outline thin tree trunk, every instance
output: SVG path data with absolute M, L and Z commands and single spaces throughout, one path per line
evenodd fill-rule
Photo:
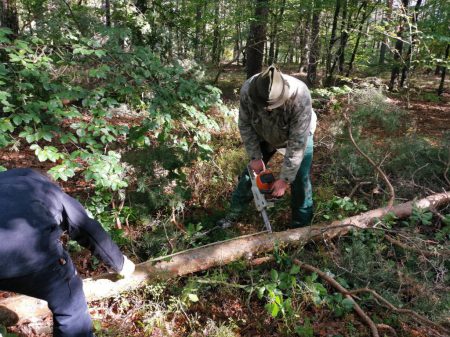
M 402 74 L 400 82 L 400 87 L 404 87 L 404 84 L 410 71 L 411 64 L 411 60 L 413 56 L 413 52 L 415 43 L 416 43 L 417 33 L 416 26 L 417 22 L 418 12 L 420 8 L 422 0 L 417 0 L 412 17 L 412 21 L 411 23 L 412 29 L 416 30 L 412 33 L 411 37 L 411 41 L 407 54 L 406 58 L 406 62 L 403 67 L 402 72 Z
M 446 73 L 447 67 L 443 66 L 441 68 L 441 79 L 440 84 L 438 90 L 438 95 L 442 95 L 444 92 L 444 88 Z M 444 60 L 447 60 L 449 56 L 450 44 L 450 42 L 447 46 Z
M 434 71 L 435 76 L 437 76 L 441 74 L 441 71 L 442 69 L 440 65 L 437 65 L 435 69 L 435 73 Z
M 201 59 L 201 50 L 200 45 L 202 17 L 202 8 L 201 3 L 197 3 L 195 9 L 196 9 L 195 24 L 195 35 L 193 47 L 194 47 L 194 56 L 195 60 L 200 61 Z
M 303 67 L 308 64 L 307 63 L 309 58 L 309 53 L 310 53 L 308 41 L 311 39 L 311 13 L 309 13 L 309 14 L 304 21 L 304 26 L 301 32 L 299 43 L 300 60 L 299 61 L 299 73 Z
M 348 77 L 349 77 L 353 67 L 353 63 L 356 57 L 357 52 L 359 47 L 360 39 L 361 39 L 363 30 L 364 24 L 370 14 L 370 11 L 367 11 L 367 6 L 368 2 L 366 0 L 363 5 L 362 12 L 362 18 L 359 25 L 358 30 L 358 34 L 352 54 L 350 60 L 348 64 L 348 69 L 346 75 Z
M 339 49 L 337 53 L 338 63 L 338 70 L 340 74 L 342 74 L 344 70 L 345 54 L 345 49 L 348 39 L 349 34 L 348 33 L 349 30 L 351 13 L 349 12 L 348 14 L 348 0 L 344 0 L 344 4 L 343 8 L 341 24 L 341 33 Z
M 202 39 L 200 41 L 200 58 L 201 60 L 205 60 L 206 59 L 205 52 L 205 45 L 204 40 L 207 35 L 206 33 L 207 29 L 207 20 L 203 20 L 201 36 L 202 36 Z M 208 1 L 204 1 L 203 6 L 203 13 L 208 13 Z
M 235 25 L 234 47 L 233 52 L 233 59 L 237 60 L 236 61 L 236 64 L 239 65 L 240 49 L 241 44 L 240 40 L 240 25 L 239 23 Z
M 268 64 L 272 64 L 277 62 L 279 42 L 279 24 L 283 22 L 284 11 L 286 0 L 282 0 L 278 8 L 278 2 L 277 7 L 273 16 L 273 24 L 271 30 L 270 37 L 269 42 L 270 40 L 270 45 L 268 55 Z
M 400 20 L 400 21 L 397 33 L 397 40 L 395 45 L 393 65 L 391 73 L 391 77 L 389 87 L 389 91 L 393 91 L 400 71 L 400 63 L 402 55 L 403 47 L 403 34 L 405 26 L 405 15 L 407 15 L 407 11 L 409 0 L 402 0 L 402 6 L 404 7 L 399 9 L 404 12 Z
M 280 40 L 279 38 L 276 38 L 275 47 L 274 63 L 278 63 L 279 52 Z M 284 13 L 286 4 L 286 0 L 282 0 L 279 16 L 279 22 L 283 22 Z M 279 35 L 278 24 L 277 26 L 277 36 Z
M 317 75 L 317 65 L 319 60 L 320 54 L 320 20 L 321 8 L 316 8 L 317 2 L 315 0 L 313 11 L 311 27 L 311 36 L 309 42 L 309 54 L 307 74 L 307 81 L 309 85 L 313 87 L 316 85 Z
M 385 34 L 383 37 L 383 39 L 380 50 L 379 62 L 378 63 L 382 66 L 385 62 L 386 53 L 388 49 L 388 38 L 387 33 L 385 28 Z M 391 19 L 392 12 L 393 0 L 386 0 L 386 8 L 383 21 L 387 24 Z
M 246 68 L 247 66 L 247 78 L 249 78 L 255 74 L 261 72 L 262 68 L 263 61 L 264 55 L 264 47 L 266 39 L 266 30 L 269 4 L 268 0 L 255 0 L 255 20 L 251 23 L 247 45 L 248 45 L 246 53 L 247 57 Z
M 105 0 L 105 23 L 106 27 L 111 27 L 111 5 L 110 0 Z
M 370 228 L 386 215 L 390 214 L 400 219 L 410 216 L 414 208 L 423 209 L 435 208 L 450 203 L 450 191 L 433 195 L 417 201 L 411 201 L 391 207 L 380 208 L 345 219 L 335 221 L 328 225 L 324 224 L 305 227 L 279 232 L 253 234 L 215 243 L 147 261 L 137 265 L 134 274 L 129 278 L 117 280 L 117 274 L 104 274 L 91 279 L 84 280 L 83 287 L 87 300 L 92 301 L 114 296 L 122 292 L 138 288 L 149 282 L 182 276 L 216 267 L 222 266 L 246 257 L 273 251 L 277 247 L 289 245 L 302 246 L 311 241 L 330 240 L 335 237 L 344 235 L 353 229 L 363 229 Z M 8 320 L 10 325 L 35 317 L 42 317 L 49 314 L 46 302 L 21 295 L 0 300 L 0 324 Z
M 333 20 L 331 32 L 328 49 L 327 51 L 326 62 L 326 74 L 325 85 L 329 85 L 331 84 L 332 76 L 332 59 L 333 55 L 332 50 L 334 45 L 336 41 L 336 36 L 337 24 L 340 11 L 341 3 L 342 0 L 336 0 L 336 5 Z
M 220 0 L 216 0 L 215 4 L 214 15 L 214 25 L 213 34 L 212 55 L 212 62 L 218 64 L 220 61 L 220 23 L 219 19 L 220 11 Z

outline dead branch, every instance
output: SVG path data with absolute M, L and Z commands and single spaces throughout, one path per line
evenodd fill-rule
M 417 321 L 423 324 L 425 324 L 433 328 L 442 333 L 450 334 L 450 330 L 449 330 L 442 326 L 433 322 L 424 316 L 423 316 L 412 310 L 408 309 L 404 309 L 398 308 L 376 292 L 375 290 L 367 288 L 362 288 L 351 291 L 347 293 L 351 295 L 361 293 L 369 293 L 373 295 L 373 297 L 382 303 L 388 308 L 393 311 L 402 314 L 406 314 L 413 317 Z
M 370 318 L 356 302 L 349 292 L 340 284 L 330 276 L 325 273 L 319 269 L 315 267 L 308 264 L 304 263 L 297 259 L 294 259 L 293 262 L 301 268 L 306 270 L 317 274 L 334 288 L 341 293 L 348 299 L 353 303 L 353 308 L 363 321 L 370 327 L 371 333 L 373 337 L 379 337 L 377 326 L 375 324 Z
M 358 183 L 353 187 L 353 188 L 348 196 L 350 198 L 354 197 L 353 196 L 359 188 L 365 185 L 368 185 L 373 183 L 369 181 L 363 181 Z
M 348 130 L 349 136 L 351 141 L 358 153 L 366 159 L 371 165 L 382 177 L 389 189 L 390 198 L 387 205 L 388 207 L 392 207 L 394 203 L 395 199 L 395 192 L 393 187 L 389 180 L 389 179 L 382 169 L 359 147 L 354 139 L 352 132 L 352 128 L 350 119 L 347 114 L 344 113 L 344 118 L 346 119 L 347 123 Z
M 300 247 L 313 240 L 327 240 L 344 235 L 352 229 L 362 229 L 371 228 L 378 223 L 377 219 L 383 218 L 386 214 L 391 213 L 398 218 L 405 218 L 411 214 L 413 207 L 425 209 L 450 203 L 450 193 L 446 192 L 433 195 L 417 201 L 412 201 L 390 207 L 376 209 L 365 213 L 342 220 L 335 221 L 330 224 L 323 224 L 271 233 L 260 233 L 243 236 L 233 239 L 215 243 L 147 261 L 137 265 L 135 273 L 129 278 L 118 280 L 116 274 L 104 274 L 84 281 L 83 289 L 89 302 L 90 301 L 116 296 L 122 292 L 132 290 L 152 281 L 188 275 L 197 272 L 224 265 L 243 258 L 252 259 L 258 255 L 272 251 L 277 247 L 289 245 Z M 16 315 L 20 321 L 32 317 L 42 317 L 48 314 L 46 302 L 21 295 L 0 300 L 0 322 L 4 321 L 2 314 L 9 313 L 8 318 L 12 314 Z
M 433 251 L 426 251 L 410 245 L 408 245 L 400 241 L 395 239 L 389 235 L 385 233 L 384 238 L 392 244 L 397 246 L 405 250 L 414 252 L 427 257 L 429 257 L 450 256 L 450 251 L 445 250 L 437 251 L 431 252 Z
M 381 330 L 388 330 L 393 336 L 397 337 L 397 333 L 396 332 L 392 327 L 386 324 L 376 324 L 377 328 Z

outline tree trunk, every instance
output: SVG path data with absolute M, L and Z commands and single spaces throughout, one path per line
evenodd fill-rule
M 320 20 L 321 8 L 316 8 L 317 3 L 315 2 L 313 10 L 312 20 L 311 27 L 311 34 L 309 42 L 309 54 L 307 74 L 307 81 L 310 86 L 313 87 L 316 85 L 317 75 L 317 65 L 319 60 L 320 54 Z
M 406 58 L 406 65 L 405 63 L 402 70 L 402 74 L 400 82 L 400 87 L 403 87 L 409 72 L 410 71 L 411 63 L 413 55 L 414 46 L 416 42 L 417 35 L 417 31 L 416 26 L 417 22 L 418 12 L 420 8 L 422 0 L 417 0 L 412 17 L 412 21 L 411 23 L 412 29 L 416 30 L 414 32 L 413 30 L 411 37 L 411 41 Z
M 10 29 L 15 36 L 17 36 L 19 32 L 19 21 L 17 11 L 16 0 L 1 0 L 0 23 L 0 27 L 5 27 Z
M 280 39 L 276 37 L 275 48 L 274 63 L 278 63 L 279 53 Z M 279 16 L 279 22 L 283 22 L 284 11 L 285 11 L 286 0 L 282 0 Z M 278 26 L 277 26 L 277 37 L 279 34 Z
M 196 61 L 200 61 L 201 59 L 201 54 L 200 41 L 201 37 L 202 19 L 202 8 L 201 3 L 197 3 L 195 8 L 196 12 L 195 21 L 195 36 L 193 45 L 194 49 L 194 57 Z
M 299 73 L 303 67 L 307 64 L 307 60 L 309 59 L 309 53 L 310 53 L 308 41 L 311 39 L 311 13 L 309 13 L 309 14 L 304 21 L 304 26 L 302 30 L 301 28 L 301 33 L 299 36 L 299 47 L 298 49 L 300 54 L 299 65 Z
M 441 68 L 441 78 L 440 85 L 438 89 L 438 94 L 439 96 L 443 94 L 444 92 L 444 88 L 446 73 L 447 67 L 443 66 Z M 450 42 L 447 46 L 444 60 L 447 60 L 449 56 Z
M 328 85 L 327 86 L 331 84 L 332 76 L 332 59 L 333 55 L 332 50 L 334 45 L 336 41 L 336 36 L 337 24 L 340 11 L 341 3 L 342 0 L 336 0 L 336 4 L 331 31 L 331 32 L 328 49 L 327 51 L 326 62 L 326 68 L 325 85 Z
M 111 27 L 111 5 L 110 0 L 105 0 L 105 23 L 106 27 Z
M 214 24 L 213 35 L 212 56 L 212 62 L 216 64 L 220 63 L 220 20 L 219 16 L 220 14 L 220 0 L 216 0 L 214 12 Z
M 385 60 L 386 53 L 388 49 L 388 37 L 385 28 L 385 34 L 383 37 L 383 39 L 380 50 L 379 64 L 382 65 L 384 64 Z M 393 0 L 386 0 L 386 5 L 387 7 L 385 13 L 385 17 L 383 21 L 387 24 L 391 19 L 392 12 Z
M 236 64 L 239 65 L 240 52 L 241 48 L 241 40 L 240 27 L 240 23 L 239 23 L 235 25 L 235 35 L 234 40 L 233 59 L 237 60 L 236 61 Z
M 393 91 L 395 87 L 395 84 L 399 75 L 400 67 L 400 62 L 402 54 L 403 46 L 403 34 L 405 26 L 405 16 L 407 15 L 407 11 L 409 0 L 402 0 L 402 4 L 403 8 L 399 9 L 404 11 L 403 15 L 400 21 L 397 33 L 397 40 L 395 45 L 393 65 L 391 73 L 391 77 L 389 87 L 389 91 Z
M 249 78 L 255 74 L 261 72 L 262 68 L 263 61 L 264 55 L 264 48 L 266 37 L 266 31 L 268 12 L 268 0 L 255 0 L 255 20 L 251 23 L 248 40 L 247 47 L 246 55 L 247 59 L 246 63 L 247 73 L 247 78 Z
M 344 70 L 345 54 L 345 49 L 348 39 L 349 34 L 348 34 L 350 26 L 350 21 L 351 13 L 347 14 L 348 12 L 348 0 L 344 0 L 344 4 L 343 8 L 341 24 L 341 33 L 339 49 L 337 53 L 338 61 L 338 70 L 340 74 L 342 74 Z
M 362 18 L 360 22 L 358 30 L 358 34 L 352 54 L 349 62 L 347 71 L 346 76 L 349 77 L 352 70 L 354 60 L 355 60 L 359 45 L 363 30 L 364 24 L 370 14 L 371 11 L 367 11 L 367 2 L 366 0 L 363 4 L 362 13 Z
M 380 208 L 345 219 L 335 221 L 328 225 L 317 225 L 271 233 L 258 233 L 211 244 L 151 260 L 137 265 L 135 273 L 131 277 L 118 280 L 116 274 L 106 274 L 90 279 L 84 280 L 83 287 L 87 300 L 91 301 L 114 296 L 122 292 L 138 288 L 148 282 L 182 276 L 216 267 L 225 265 L 243 258 L 252 258 L 256 255 L 272 251 L 277 247 L 287 245 L 302 246 L 311 241 L 329 240 L 335 237 L 343 235 L 356 228 L 363 229 L 372 227 L 380 219 L 389 213 L 400 219 L 410 216 L 414 207 L 421 209 L 436 208 L 450 202 L 450 192 L 444 192 L 416 201 L 412 201 L 391 207 Z M 44 301 L 21 295 L 0 300 L 0 324 L 12 325 L 34 317 L 42 317 L 48 314 L 48 310 Z

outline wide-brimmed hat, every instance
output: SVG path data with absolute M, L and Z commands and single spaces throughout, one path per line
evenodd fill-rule
M 261 104 L 265 106 L 266 108 L 271 110 L 279 107 L 284 104 L 289 97 L 289 86 L 287 82 L 283 77 L 283 75 L 273 64 L 264 71 L 254 77 L 249 86 L 250 95 Z

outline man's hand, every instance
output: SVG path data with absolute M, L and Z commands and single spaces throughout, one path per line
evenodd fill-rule
M 249 164 L 250 168 L 257 174 L 265 170 L 265 165 L 262 159 L 254 159 L 256 160 L 251 160 Z
M 282 197 L 285 193 L 286 190 L 288 186 L 288 184 L 285 180 L 281 179 L 277 179 L 279 180 L 276 180 L 273 186 L 273 190 L 271 194 L 272 196 L 277 197 Z
M 124 262 L 122 270 L 118 273 L 118 274 L 124 278 L 130 277 L 133 273 L 135 269 L 135 264 L 124 255 Z

